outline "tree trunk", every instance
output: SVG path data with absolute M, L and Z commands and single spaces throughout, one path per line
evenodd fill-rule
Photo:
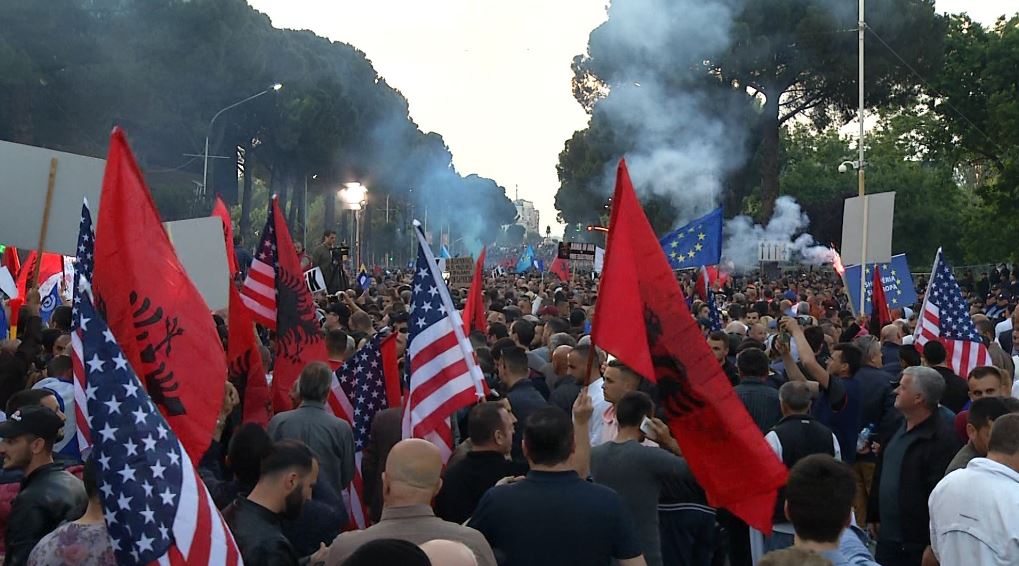
M 246 245 L 249 238 L 250 240 L 250 215 L 252 203 L 252 189 L 254 170 L 254 153 L 249 143 L 243 144 L 244 156 L 243 192 L 240 199 L 241 205 L 241 209 L 239 227 L 239 232 Z
M 287 206 L 291 182 L 291 176 L 289 172 L 285 171 L 280 174 L 281 188 L 278 194 L 278 205 L 284 219 L 287 219 Z
M 322 195 L 324 206 L 324 213 L 323 230 L 336 230 L 335 205 L 335 199 L 332 192 L 333 191 L 325 190 Z M 318 241 L 317 239 L 321 234 L 313 234 L 313 241 Z
M 759 219 L 762 224 L 766 223 L 773 214 L 775 202 L 779 195 L 779 94 L 782 89 L 774 89 L 772 93 L 766 93 L 766 102 L 762 115 L 760 156 L 761 154 L 761 195 L 762 205 Z

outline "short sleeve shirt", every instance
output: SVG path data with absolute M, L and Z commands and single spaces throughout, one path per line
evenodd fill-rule
M 631 515 L 617 494 L 609 488 L 584 481 L 574 472 L 545 472 L 531 470 L 525 480 L 513 484 L 494 487 L 484 495 L 468 525 L 480 531 L 488 540 L 501 566 L 609 566 L 614 559 L 630 559 L 641 555 L 641 547 Z
M 88 524 L 66 523 L 41 539 L 32 551 L 28 560 L 28 566 L 116 566 L 116 560 L 106 528 L 104 523 Z

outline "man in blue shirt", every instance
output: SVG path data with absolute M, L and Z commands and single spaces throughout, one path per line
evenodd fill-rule
M 573 424 L 567 414 L 557 407 L 544 407 L 532 413 L 524 426 L 523 450 L 531 469 L 524 480 L 490 489 L 481 500 L 469 524 L 483 534 L 492 547 L 500 564 L 506 566 L 609 566 L 614 559 L 622 566 L 645 566 L 645 562 L 632 518 L 617 494 L 609 488 L 586 482 L 576 473 L 570 460 L 575 449 Z

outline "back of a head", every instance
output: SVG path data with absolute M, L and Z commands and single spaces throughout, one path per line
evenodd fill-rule
M 569 334 L 564 332 L 558 332 L 549 336 L 549 349 L 554 350 L 560 346 L 568 346 L 573 347 L 577 345 L 577 340 Z
M 496 361 L 500 361 L 502 356 L 502 352 L 508 348 L 515 347 L 517 346 L 509 337 L 503 337 L 493 342 L 490 349 L 494 360 Z
M 639 427 L 645 417 L 652 417 L 654 410 L 654 405 L 652 399 L 647 393 L 640 391 L 631 391 L 624 394 L 615 406 L 617 423 L 620 428 Z
M 812 550 L 799 547 L 789 547 L 783 549 L 772 551 L 763 556 L 759 562 L 757 562 L 757 566 L 833 566 L 833 563 L 827 558 Z
M 586 313 L 583 309 L 579 308 L 574 308 L 570 313 L 570 325 L 577 327 L 581 325 L 585 322 L 586 318 Z
M 504 338 L 508 338 L 509 335 L 508 330 L 505 324 L 497 322 L 492 322 L 494 323 L 489 324 L 488 335 L 495 338 L 496 340 Z
M 299 378 L 298 393 L 302 401 L 321 402 L 325 401 L 329 393 L 333 375 L 330 367 L 326 364 L 322 362 L 312 362 L 305 366 L 301 373 Z
M 879 339 L 872 335 L 865 335 L 857 338 L 852 342 L 860 349 L 864 362 L 882 354 L 881 353 L 881 344 Z
M 67 375 L 69 375 L 72 370 L 72 362 L 70 357 L 65 355 L 59 355 L 53 357 L 47 364 L 46 368 L 48 377 L 57 377 Z
M 298 440 L 284 439 L 272 444 L 260 462 L 260 479 L 270 478 L 292 470 L 303 476 L 311 472 L 314 466 L 315 456 L 307 445 Z
M 568 333 L 571 324 L 566 319 L 559 317 L 553 317 L 546 322 L 546 326 L 549 330 L 549 334 Z
M 817 352 L 825 342 L 825 333 L 823 328 L 819 326 L 811 326 L 804 328 L 803 332 L 805 338 L 812 350 L 812 351 Z
M 989 425 L 998 418 L 1010 412 L 1006 404 L 1002 398 L 994 397 L 983 397 L 972 402 L 969 409 L 967 417 L 967 423 L 972 425 L 978 430 Z
M 495 434 L 502 426 L 502 410 L 506 410 L 501 403 L 494 402 L 485 402 L 475 405 L 470 411 L 468 417 L 468 431 L 470 440 L 475 447 L 486 445 L 493 441 Z
M 528 418 L 524 426 L 523 442 L 528 460 L 534 465 L 552 466 L 566 462 L 569 458 L 574 449 L 573 434 L 573 424 L 571 418 L 561 409 L 557 407 L 544 407 L 532 413 Z
M 484 333 L 479 330 L 473 330 L 469 336 L 470 341 L 475 350 L 482 347 L 487 347 L 488 343 Z
M 410 488 L 414 493 L 415 497 L 419 496 L 426 501 L 431 499 L 438 487 L 442 468 L 442 459 L 437 447 L 429 441 L 411 438 L 400 441 L 392 448 L 386 463 L 385 474 L 391 485 L 395 482 L 406 488 Z
M 34 405 L 41 405 L 41 401 L 46 397 L 54 395 L 53 391 L 48 389 L 29 389 L 18 391 L 9 397 L 5 410 L 8 417 L 22 407 Z
M 535 325 L 528 321 L 523 319 L 514 321 L 512 327 L 513 333 L 517 336 L 520 343 L 526 347 L 530 345 L 534 338 L 535 332 Z
M 528 364 L 527 351 L 523 348 L 519 346 L 513 345 L 503 349 L 500 356 L 500 361 L 505 364 L 508 371 L 515 376 L 527 376 L 529 371 Z
M 811 405 L 811 399 L 812 393 L 807 383 L 803 381 L 789 381 L 782 385 L 779 391 L 780 402 L 795 414 L 806 413 L 809 409 Z
M 420 547 L 428 557 L 433 566 L 478 566 L 478 562 L 476 556 L 463 542 L 441 539 L 435 539 L 421 544 Z
M 54 310 L 50 319 L 50 324 L 51 328 L 56 328 L 63 332 L 69 331 L 72 323 L 72 307 L 65 305 L 59 305 Z
M 922 362 L 920 353 L 912 346 L 906 346 L 899 349 L 899 358 L 901 362 L 905 364 L 906 367 L 913 367 L 921 365 Z
M 936 340 L 931 340 L 923 345 L 923 357 L 926 361 L 928 365 L 933 366 L 944 363 L 947 357 L 947 352 L 943 344 Z
M 266 430 L 256 423 L 245 423 L 235 431 L 230 441 L 228 450 L 229 466 L 233 473 L 242 484 L 253 484 L 257 482 L 260 474 L 262 460 L 266 457 L 274 445 Z
M 411 566 L 434 566 L 424 550 L 411 542 L 400 539 L 375 539 L 361 545 L 342 562 L 340 566 L 373 566 L 388 565 Z
M 331 356 L 342 356 L 346 353 L 347 345 L 347 333 L 337 328 L 335 329 L 327 330 L 325 334 L 325 343 L 327 350 Z
M 766 353 L 762 350 L 757 348 L 748 348 L 742 350 L 737 357 L 737 367 L 741 376 L 746 377 L 763 378 L 767 377 L 769 370 L 769 360 Z
M 998 417 L 994 422 L 988 446 L 989 453 L 992 452 L 1012 457 L 1019 457 L 1019 414 L 1013 413 Z
M 798 537 L 803 540 L 822 543 L 836 543 L 849 521 L 856 485 L 855 473 L 849 466 L 825 454 L 814 454 L 801 459 L 790 470 L 785 491 L 787 516 L 792 523 Z

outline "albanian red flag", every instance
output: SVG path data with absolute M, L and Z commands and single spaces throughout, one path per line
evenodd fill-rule
M 30 283 L 29 279 L 33 276 L 36 268 L 36 263 L 40 262 L 38 278 L 32 286 L 38 288 L 40 284 L 54 275 L 63 271 L 63 259 L 61 255 L 56 253 L 43 252 L 39 261 L 40 254 L 36 251 L 31 251 L 19 271 L 10 273 L 17 277 L 16 284 L 19 296 L 9 301 L 10 311 L 10 327 L 16 327 L 19 320 L 20 308 L 24 305 L 27 289 Z M 15 251 L 14 259 L 18 259 Z
M 8 270 L 12 277 L 17 277 L 19 273 L 21 265 L 17 248 L 13 246 L 6 246 L 1 259 L 0 260 L 0 266 L 4 266 L 8 268 Z
M 241 295 L 245 305 L 251 310 L 256 322 L 276 331 L 276 337 L 272 389 L 273 408 L 278 412 L 292 409 L 289 390 L 306 364 L 315 361 L 328 362 L 328 355 L 316 316 L 316 307 L 304 278 L 297 255 L 284 218 L 279 208 L 278 199 L 274 196 L 270 203 L 270 210 Z
M 696 479 L 704 487 L 711 506 L 725 507 L 756 529 L 769 533 L 778 488 L 785 483 L 786 468 L 765 442 L 711 352 L 688 308 L 662 249 L 634 193 L 624 161 L 619 164 L 604 265 L 591 340 L 642 375 L 657 382 L 669 424 Z
M 564 259 L 557 257 L 552 263 L 548 271 L 558 276 L 561 281 L 566 282 L 570 281 L 569 266 L 569 260 Z
M 216 216 L 220 218 L 223 224 L 223 229 L 226 253 L 231 280 L 238 271 L 238 267 L 233 242 L 233 236 L 232 221 L 227 207 L 219 195 L 217 195 L 212 212 L 212 216 Z
M 873 281 L 871 299 L 872 303 L 871 318 L 876 321 L 878 328 L 878 332 L 880 332 L 880 327 L 890 323 L 892 319 L 890 313 L 887 302 L 879 267 L 874 265 Z
M 130 364 L 182 443 L 192 461 L 198 462 L 208 447 L 223 398 L 227 369 L 223 349 L 209 308 L 184 270 L 164 229 L 151 196 L 122 131 L 116 127 L 112 133 L 102 188 L 101 205 L 97 222 L 93 287 L 98 306 Z
M 485 308 L 482 293 L 484 274 L 484 264 L 487 250 L 483 248 L 476 263 L 473 277 L 467 300 L 464 307 L 463 315 L 464 331 L 465 335 L 469 335 L 474 330 L 479 330 L 483 332 L 487 332 L 487 322 Z
M 266 427 L 272 415 L 271 397 L 255 331 L 254 321 L 248 308 L 244 305 L 236 286 L 231 282 L 229 286 L 229 331 L 227 356 L 229 373 L 228 378 L 236 388 L 242 404 L 242 419 L 244 423 L 253 422 Z

